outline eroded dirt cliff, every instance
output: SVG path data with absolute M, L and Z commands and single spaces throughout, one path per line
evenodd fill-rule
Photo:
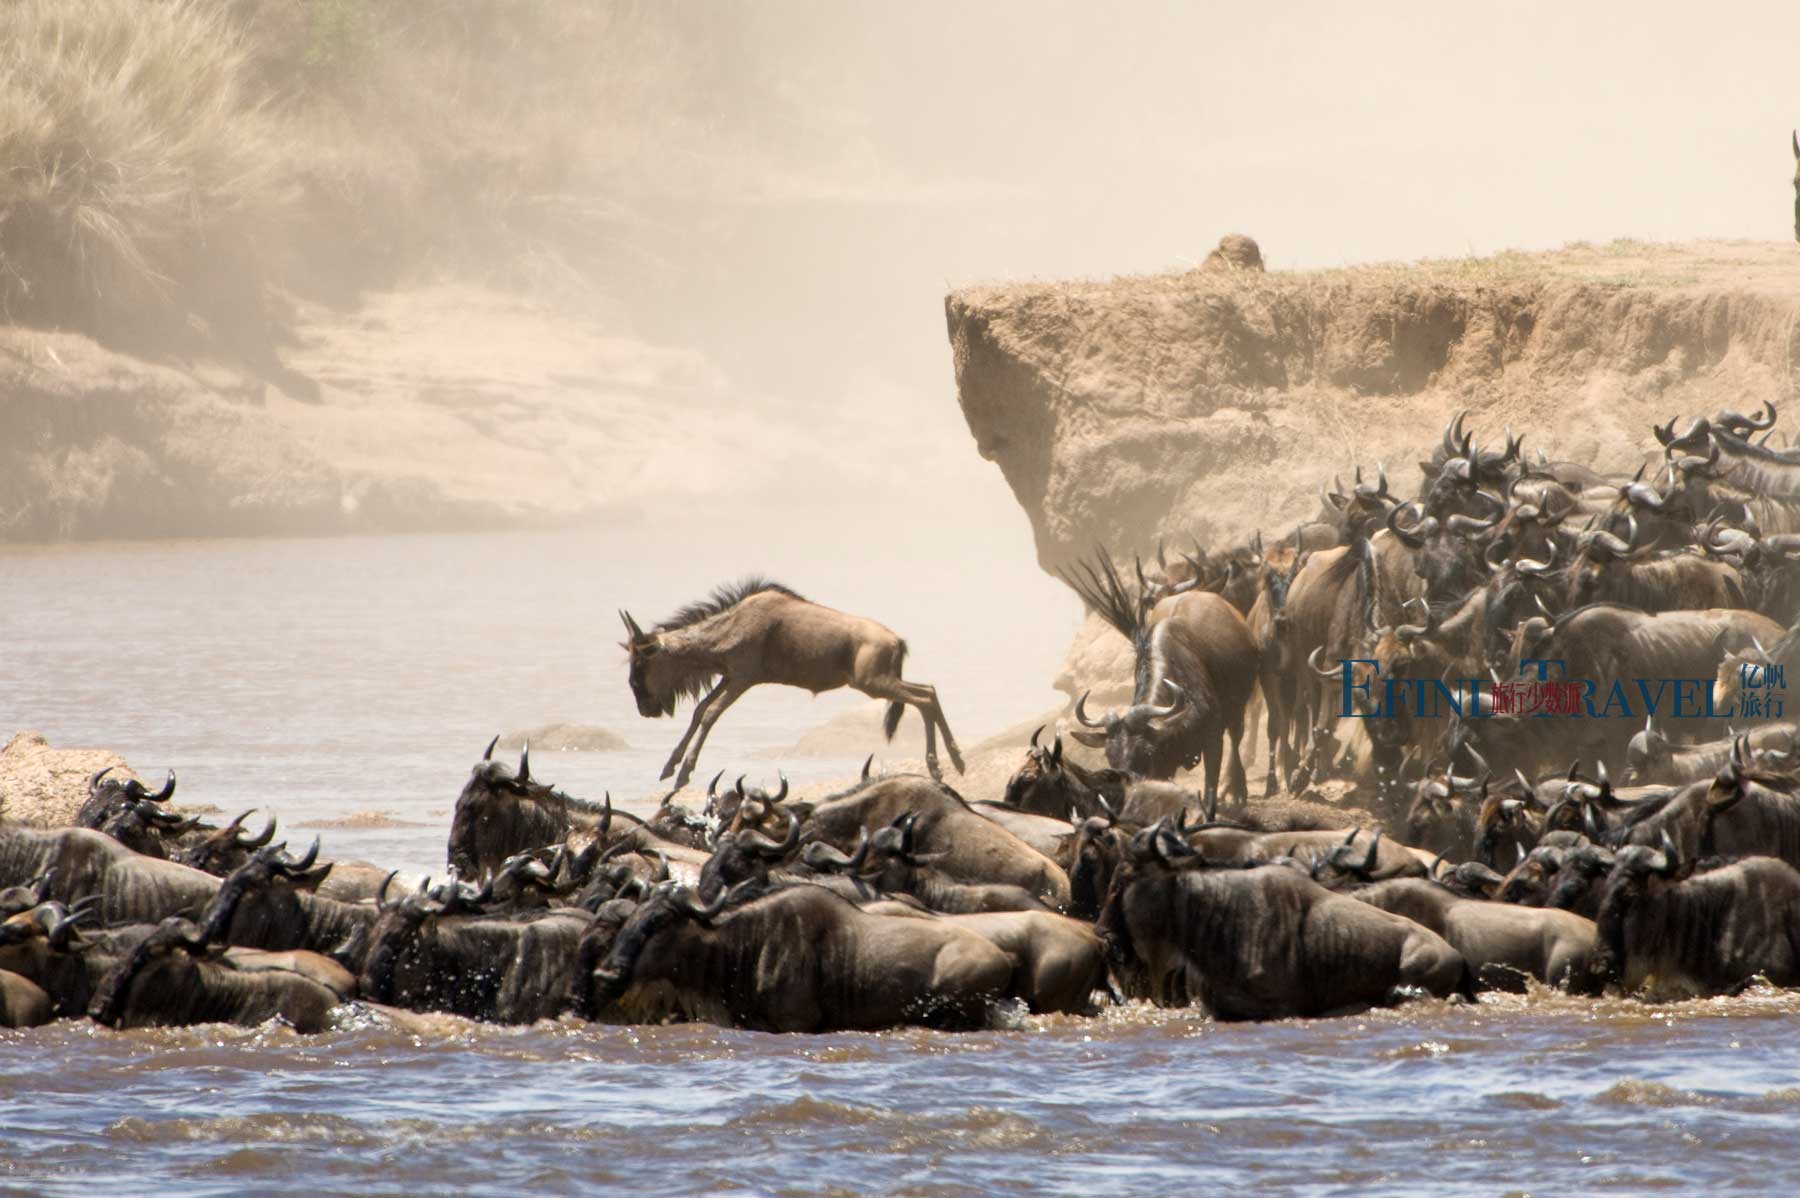
M 981 454 L 999 466 L 1033 525 L 1040 564 L 1054 570 L 1101 543 L 1115 553 L 1152 552 L 1159 538 L 1175 545 L 1236 543 L 1259 529 L 1271 538 L 1318 511 L 1320 485 L 1385 461 L 1397 495 L 1416 492 L 1418 466 L 1453 412 L 1466 408 L 1479 443 L 1497 443 L 1504 424 L 1527 433 L 1526 447 L 1615 469 L 1635 468 L 1654 422 L 1729 406 L 1786 405 L 1800 369 L 1800 251 L 1786 243 L 1619 244 L 1542 253 L 1305 273 L 1199 272 L 1098 281 L 977 287 L 952 292 L 945 305 L 961 406 Z M 1090 621 L 1059 684 L 1067 688 L 1114 673 L 1118 654 Z M 1800 411 L 1790 411 L 1779 428 L 1800 432 Z

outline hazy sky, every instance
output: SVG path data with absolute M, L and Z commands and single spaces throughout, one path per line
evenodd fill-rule
M 1026 527 L 995 467 L 978 460 L 957 408 L 941 305 L 947 288 L 979 281 L 1148 272 L 1192 265 L 1228 230 L 1256 236 L 1272 270 L 1558 246 L 1579 239 L 1792 238 L 1791 127 L 1800 121 L 1800 6 L 1522 3 L 1475 6 L 1299 2 L 1273 6 L 901 3 L 856 6 L 788 1 L 727 8 L 707 4 L 656 10 L 688 61 L 656 103 L 669 122 L 618 181 L 657 217 L 643 229 L 648 267 L 628 284 L 625 308 L 650 337 L 701 349 L 756 401 L 800 411 L 839 472 L 798 471 L 782 481 L 797 519 L 826 513 L 845 541 L 882 526 L 928 555 L 950 535 L 1030 557 Z

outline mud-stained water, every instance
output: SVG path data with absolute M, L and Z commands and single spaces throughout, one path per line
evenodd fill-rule
M 1788 1193 L 1800 1163 L 1800 995 L 1755 990 L 1738 998 L 1660 1006 L 1539 994 L 1305 1022 L 1235 1026 L 1134 1006 L 1091 1019 L 1020 1019 L 991 1032 L 780 1037 L 699 1026 L 625 1029 L 562 1023 L 512 1029 L 348 1007 L 338 1030 L 301 1038 L 278 1027 L 117 1033 L 74 1022 L 0 1035 L 0 1194 L 644 1194 L 1167 1194 L 1225 1186 L 1259 1194 Z M 622 547 L 574 536 L 145 546 L 0 553 L 0 730 L 36 727 L 57 743 L 116 746 L 141 770 L 180 769 L 184 798 L 229 808 L 267 802 L 289 823 L 320 822 L 328 851 L 440 871 L 447 816 L 470 760 L 495 730 L 557 720 L 604 723 L 632 741 L 628 754 L 558 754 L 542 769 L 577 792 L 648 791 L 675 729 L 635 718 L 624 691 L 613 609 L 628 600 L 654 619 L 716 579 L 695 569 L 616 581 Z M 1046 705 L 1041 686 L 1069 632 L 1066 608 L 1011 614 L 1002 629 L 969 623 L 966 596 L 1039 585 L 1007 566 L 972 564 L 953 591 L 888 587 L 847 565 L 789 581 L 894 624 L 975 737 Z M 709 762 L 754 764 L 842 706 L 777 692 L 722 721 Z M 782 763 L 795 775 L 843 773 L 849 760 Z
M 467 1193 L 823 1194 L 1180 1193 L 1200 1184 L 1271 1194 L 1497 1194 L 1786 1192 L 1800 1160 L 1800 1040 L 1793 1033 L 1800 1006 L 1793 995 L 1753 992 L 1736 999 L 1665 1006 L 1513 997 L 1462 1008 L 1432 1003 L 1350 1019 L 1232 1026 L 1133 1006 L 1094 1020 L 1032 1019 L 1006 1031 L 783 1037 L 694 1026 L 624 1029 L 566 1023 L 508 1030 L 437 1017 L 398 1025 L 379 1013 L 351 1011 L 342 1030 L 304 1039 L 277 1029 L 112 1033 L 77 1023 L 0 1036 L 0 1193 L 93 1195 L 97 1182 L 118 1192 L 407 1195 L 453 1188 Z

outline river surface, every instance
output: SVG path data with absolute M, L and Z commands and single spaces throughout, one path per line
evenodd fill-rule
M 0 1035 L 0 1194 L 755 1194 L 1150 1194 L 1226 1189 L 1265 1194 L 1791 1193 L 1800 1159 L 1800 996 L 1756 990 L 1737 998 L 1661 1006 L 1545 995 L 1490 997 L 1474 1007 L 1428 1003 L 1351 1018 L 1239 1026 L 1133 1006 L 1090 1018 L 1013 1019 L 988 1032 L 782 1037 L 704 1027 L 608 1028 L 567 1021 L 514 1029 L 345 1007 L 338 1030 L 303 1038 L 278 1027 L 117 1033 L 74 1022 Z M 534 770 L 579 794 L 648 794 L 678 726 L 638 719 L 623 682 L 618 606 L 649 622 L 723 580 L 627 533 L 207 542 L 0 551 L 0 732 L 33 727 L 56 744 L 116 747 L 144 774 L 175 767 L 187 802 L 276 809 L 292 836 L 320 823 L 328 852 L 439 872 L 450 809 L 470 763 L 493 733 L 555 720 L 599 724 L 627 737 L 629 752 L 534 755 Z M 965 744 L 1051 705 L 1048 679 L 1076 618 L 1066 595 L 1017 558 L 963 561 L 955 573 L 875 569 L 851 557 L 811 563 L 762 545 L 751 560 L 815 599 L 882 618 L 912 642 L 909 675 L 935 682 Z M 749 697 L 720 724 L 701 765 L 824 779 L 854 769 L 859 759 L 770 756 L 859 698 L 776 692 Z M 744 546 L 695 546 L 693 562 L 739 562 Z

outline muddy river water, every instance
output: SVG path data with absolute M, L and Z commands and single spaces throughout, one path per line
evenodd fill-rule
M 918 1194 L 1168 1194 L 1206 1187 L 1270 1194 L 1791 1193 L 1800 1169 L 1800 996 L 1756 990 L 1735 998 L 1664 1006 L 1530 994 L 1316 1021 L 1234 1026 L 1133 1006 L 1090 1019 L 1017 1019 L 988 1032 L 781 1037 L 698 1026 L 626 1029 L 566 1022 L 511 1029 L 346 1008 L 338 1030 L 303 1038 L 278 1027 L 115 1033 L 77 1022 L 0 1035 L 0 1194 Z M 33 727 L 57 743 L 116 747 L 141 771 L 179 770 L 183 799 L 227 809 L 267 804 L 289 825 L 318 824 L 328 852 L 440 872 L 449 811 L 470 762 L 493 732 L 561 719 L 617 729 L 634 747 L 616 754 L 558 754 L 538 769 L 577 794 L 647 793 L 677 729 L 636 719 L 624 686 L 616 607 L 653 619 L 721 579 L 691 567 L 639 570 L 620 537 L 560 535 L 193 543 L 0 551 L 0 732 Z M 813 564 L 783 579 L 822 600 L 883 618 L 913 642 L 912 674 L 935 681 L 966 744 L 1051 704 L 1047 680 L 1073 623 L 1073 606 L 1027 564 L 972 562 L 950 585 L 884 579 L 853 563 Z M 857 700 L 778 693 L 749 699 L 721 723 L 703 763 L 773 771 L 769 753 Z M 841 775 L 853 759 L 782 760 L 795 778 Z M 1019 597 L 1002 622 L 969 618 L 995 594 Z

